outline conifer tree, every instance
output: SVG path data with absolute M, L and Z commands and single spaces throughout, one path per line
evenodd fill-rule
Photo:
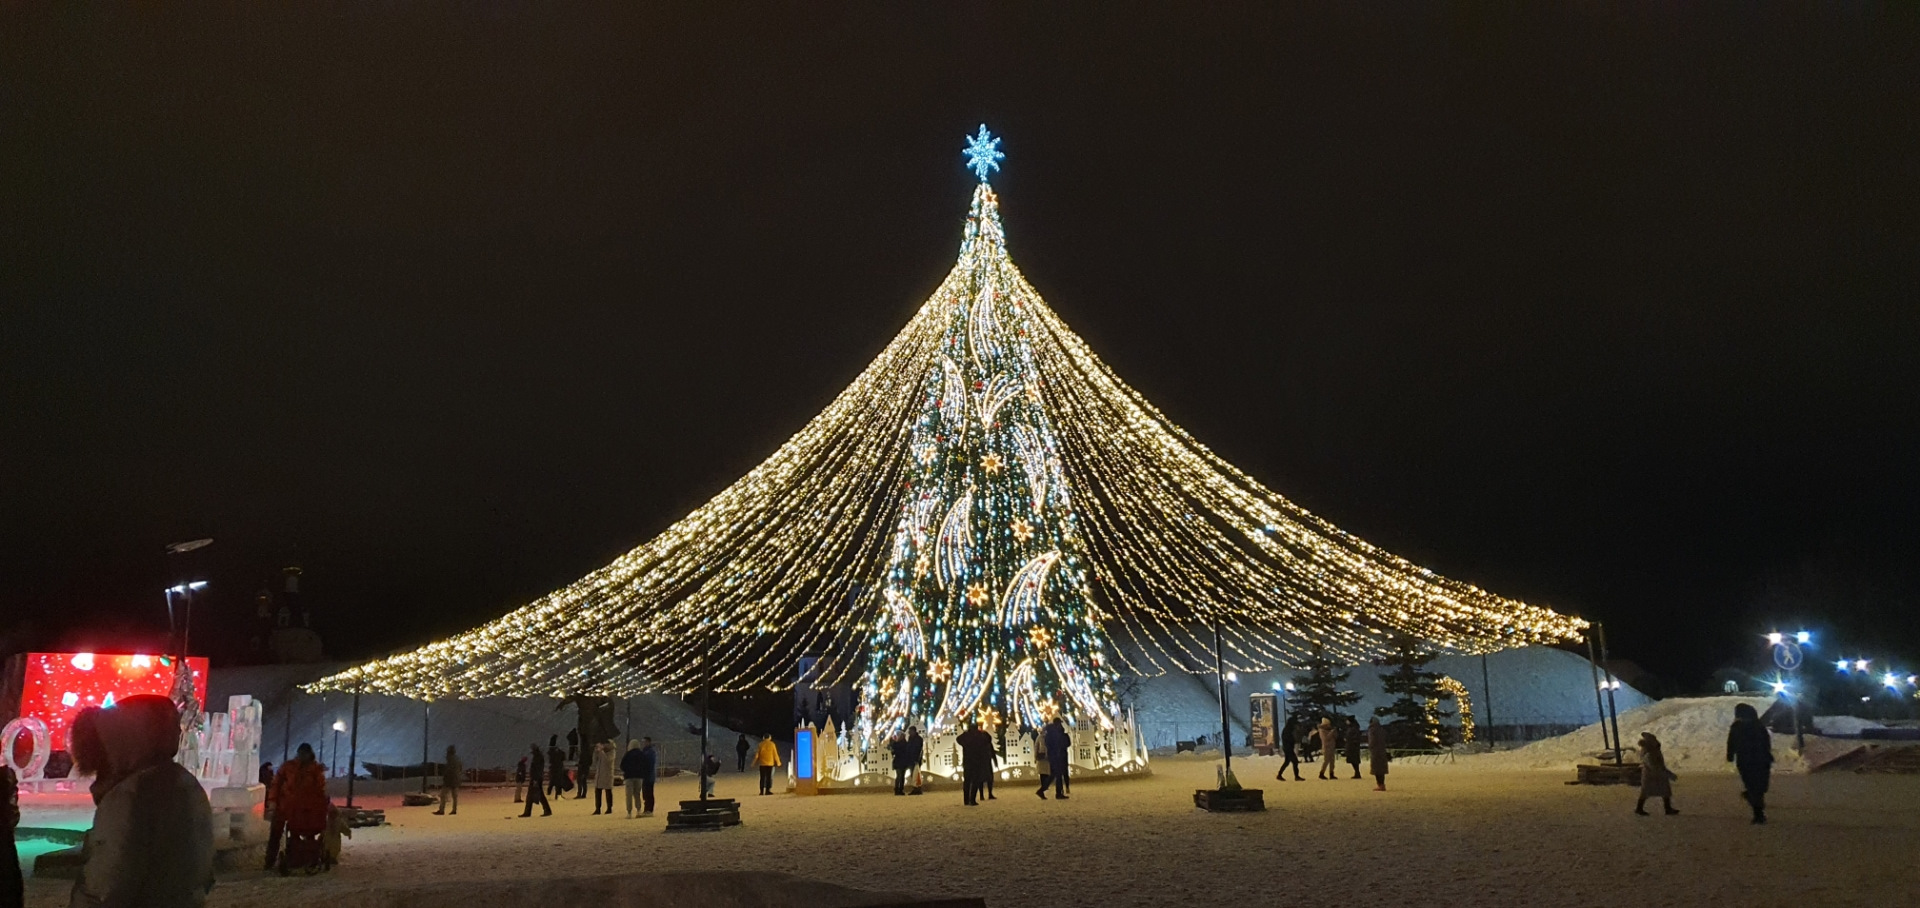
M 1374 708 L 1374 715 L 1388 720 L 1391 736 L 1399 743 L 1410 746 L 1439 747 L 1448 742 L 1448 729 L 1439 721 L 1453 714 L 1438 707 L 1440 702 L 1452 699 L 1453 694 L 1440 685 L 1445 675 L 1424 668 L 1437 654 L 1421 648 L 1419 641 L 1405 634 L 1396 636 L 1391 654 L 1374 664 L 1393 667 L 1392 671 L 1380 674 L 1385 693 L 1396 697 L 1390 705 Z
M 1312 654 L 1299 668 L 1307 673 L 1293 676 L 1294 691 L 1289 697 L 1290 707 L 1294 713 L 1317 721 L 1317 717 L 1341 714 L 1341 709 L 1359 701 L 1360 695 L 1355 691 L 1340 687 L 1350 677 L 1351 671 L 1339 671 L 1340 666 L 1327 656 L 1322 647 L 1316 646 Z

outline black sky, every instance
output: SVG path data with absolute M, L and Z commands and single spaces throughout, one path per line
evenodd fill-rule
M 1121 374 L 1227 459 L 1344 527 L 1451 576 L 1606 622 L 1617 652 L 1692 683 L 1776 622 L 1810 621 L 1857 645 L 1920 658 L 1920 527 L 1920 36 L 1910 4 L 1485 3 L 1065 4 L 363 3 L 122 9 L 8 3 L 0 20 L 0 621 L 17 646 L 96 645 L 163 624 L 164 543 L 210 534 L 211 610 L 237 615 L 274 567 L 298 559 L 332 651 L 361 656 L 470 626 L 578 576 L 653 534 L 757 462 L 829 400 L 894 333 L 952 264 L 970 184 L 959 141 L 981 121 L 1006 138 L 1000 189 L 1013 255 L 1047 299 Z

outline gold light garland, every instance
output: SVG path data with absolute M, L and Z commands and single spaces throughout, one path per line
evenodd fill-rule
M 306 685 L 307 691 L 358 690 L 426 698 L 637 693 L 786 688 L 799 654 L 818 654 L 817 684 L 849 680 L 863 669 L 865 639 L 883 605 L 875 591 L 902 518 L 906 469 L 932 452 L 909 450 L 911 429 L 932 369 L 958 374 L 939 352 L 946 312 L 967 276 L 986 268 L 1025 317 L 1036 383 L 983 389 L 988 413 L 1021 393 L 1051 413 L 1058 455 L 1015 458 L 1009 465 L 1031 476 L 1036 491 L 1063 481 L 1075 504 L 1096 611 L 1089 619 L 1133 643 L 1117 656 L 1132 672 L 1212 671 L 1212 627 L 1219 627 L 1230 667 L 1255 671 L 1299 662 L 1316 643 L 1347 663 L 1364 663 L 1388 651 L 1394 636 L 1403 632 L 1456 652 L 1476 653 L 1577 637 L 1587 623 L 1443 577 L 1364 542 L 1271 491 L 1193 439 L 1108 368 L 1027 283 L 1006 253 L 995 194 L 985 182 L 976 187 L 966 244 L 955 269 L 892 341 L 820 414 L 745 476 L 654 538 L 580 580 L 473 630 L 391 657 L 365 663 Z M 939 567 L 922 557 L 912 565 L 917 576 Z M 915 532 L 938 533 L 938 514 Z M 999 326 L 982 323 L 983 346 Z

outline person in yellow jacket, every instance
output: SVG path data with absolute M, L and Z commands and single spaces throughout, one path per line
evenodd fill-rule
M 777 746 L 770 736 L 763 736 L 760 740 L 753 761 L 759 772 L 759 795 L 772 794 L 773 776 L 774 769 L 782 765 Z

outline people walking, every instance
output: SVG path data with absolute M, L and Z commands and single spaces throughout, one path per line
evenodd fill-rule
M 550 736 L 550 743 L 546 754 L 547 770 L 547 793 L 554 798 L 563 798 L 570 787 L 566 769 L 566 753 L 557 746 L 558 735 Z
M 753 749 L 746 734 L 741 733 L 738 737 L 735 747 L 737 758 L 737 772 L 746 772 L 749 755 Z
M 524 799 L 524 789 L 528 776 L 529 758 L 524 754 L 516 764 L 514 781 L 515 785 L 514 802 L 521 803 Z
M 1322 717 L 1318 725 L 1318 736 L 1322 758 L 1318 778 L 1326 780 L 1337 779 L 1336 759 L 1338 751 L 1338 734 L 1331 717 Z
M 541 807 L 543 816 L 550 816 L 552 812 L 547 797 L 547 790 L 551 788 L 550 777 L 546 774 L 548 758 L 559 750 L 551 745 L 545 754 L 536 742 L 530 746 L 530 755 L 526 758 L 528 769 L 528 783 L 526 789 L 525 806 L 521 815 L 523 818 L 531 816 L 533 808 L 537 804 Z
M 448 745 L 441 774 L 442 780 L 439 808 L 435 811 L 435 815 L 444 815 L 449 813 L 448 806 L 451 802 L 451 813 L 457 815 L 459 795 L 464 770 L 453 745 Z
M 1673 808 L 1671 782 L 1678 777 L 1666 766 L 1660 741 L 1652 732 L 1643 732 L 1638 746 L 1641 766 L 1641 784 L 1639 797 L 1634 813 L 1646 817 L 1645 804 L 1650 797 L 1658 797 L 1662 802 L 1665 815 L 1674 815 L 1680 812 Z
M 1064 726 L 1063 720 L 1056 716 L 1045 728 L 1043 732 L 1048 760 L 1048 774 L 1054 787 L 1056 800 L 1068 799 L 1067 788 L 1071 739 Z
M 592 780 L 595 804 L 594 815 L 602 814 L 604 800 L 604 814 L 612 816 L 614 799 L 613 795 L 616 743 L 610 740 L 594 746 L 592 762 Z
M 887 741 L 887 748 L 891 756 L 891 765 L 895 775 L 894 795 L 905 796 L 905 783 L 908 773 L 913 767 L 909 745 L 903 733 L 896 731 Z
M 913 776 L 912 784 L 908 791 L 909 796 L 923 795 L 923 789 L 920 768 L 925 758 L 925 742 L 915 726 L 909 726 L 906 742 L 910 768 Z
M 573 761 L 572 787 L 575 793 L 573 799 L 586 799 L 591 782 L 594 757 L 597 745 L 590 749 L 587 745 L 592 742 L 583 741 L 577 756 Z
M 174 761 L 180 742 L 179 711 L 168 698 L 158 695 L 136 695 L 120 701 L 114 708 L 103 710 L 98 719 L 99 736 L 111 771 L 111 784 L 102 793 L 83 847 L 84 862 L 72 892 L 72 906 L 143 905 L 202 906 L 214 882 L 212 812 L 206 792 L 187 770 Z
M 1046 744 L 1046 727 L 1044 726 L 1036 730 L 1034 736 L 1034 761 L 1039 780 L 1039 785 L 1036 793 L 1042 799 L 1046 799 L 1046 792 L 1051 782 L 1051 766 Z
M 762 737 L 754 754 L 753 761 L 759 772 L 759 795 L 769 795 L 773 793 L 773 771 L 781 765 L 777 745 L 769 734 Z
M 1285 722 L 1279 735 L 1283 758 L 1283 762 L 1275 778 L 1284 782 L 1288 767 L 1292 767 L 1294 774 L 1294 780 L 1302 780 L 1299 769 L 1298 746 L 1298 716 L 1290 715 Z
M 1361 779 L 1360 764 L 1363 732 L 1356 717 L 1348 716 L 1342 731 L 1343 756 L 1352 769 L 1352 779 L 1357 780 Z
M 976 806 L 984 793 L 986 778 L 993 772 L 993 762 L 998 758 L 993 748 L 992 736 L 979 727 L 979 722 L 971 722 L 968 730 L 958 735 L 955 742 L 961 751 L 963 776 L 963 805 Z
M 1752 809 L 1752 824 L 1767 823 L 1764 806 L 1765 795 L 1770 787 L 1770 771 L 1773 760 L 1770 734 L 1753 706 L 1743 703 L 1735 706 L 1735 718 L 1730 727 L 1727 745 L 1727 761 L 1734 762 L 1744 788 L 1743 797 Z
M 1388 773 L 1388 766 L 1390 759 L 1384 728 L 1380 725 L 1378 717 L 1370 718 L 1366 734 L 1369 753 L 1370 771 L 1376 781 L 1376 791 L 1385 791 L 1385 778 Z
M 651 779 L 654 771 L 651 749 L 643 752 L 643 748 L 650 745 L 650 738 L 629 741 L 627 752 L 621 757 L 620 770 L 624 780 L 626 812 L 628 818 L 632 818 L 637 814 L 644 816 L 651 813 Z

